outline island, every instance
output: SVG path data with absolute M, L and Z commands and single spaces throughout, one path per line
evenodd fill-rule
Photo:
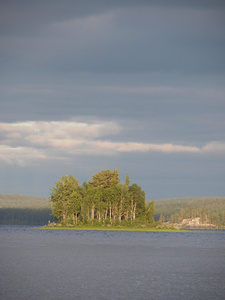
M 224 210 L 225 198 L 212 199 L 208 198 L 207 201 L 201 198 L 188 199 L 167 201 L 161 200 L 161 213 L 156 214 L 156 208 L 160 201 L 146 201 L 145 197 L 145 193 L 140 186 L 135 183 L 131 184 L 128 172 L 124 183 L 120 181 L 118 170 L 115 167 L 114 171 L 104 170 L 95 174 L 88 182 L 84 182 L 82 186 L 79 185 L 79 181 L 72 175 L 67 176 L 63 175 L 51 190 L 50 197 L 53 207 L 53 215 L 57 222 L 51 222 L 45 227 L 52 228 L 97 229 L 104 229 L 111 230 L 120 229 L 151 230 L 155 229 L 159 230 L 192 229 L 215 229 L 224 228 L 225 222 L 225 215 Z M 213 202 L 220 209 L 216 211 L 205 208 L 204 204 Z M 164 205 L 167 210 L 162 213 Z M 192 204 L 191 209 L 187 204 Z
M 111 227 L 126 226 L 133 227 L 139 225 L 149 227 L 154 227 L 155 223 L 154 217 L 155 211 L 155 205 L 154 200 L 146 203 L 145 198 L 145 192 L 135 183 L 131 185 L 128 172 L 124 183 L 120 180 L 118 171 L 116 168 L 112 171 L 108 170 L 104 170 L 95 174 L 88 182 L 84 182 L 82 186 L 80 186 L 78 180 L 72 175 L 67 176 L 67 175 L 62 176 L 51 190 L 50 196 L 50 200 L 53 204 L 53 215 L 56 220 L 58 220 L 58 227 L 84 226 L 90 226 L 97 227 L 102 226 Z M 48 225 L 52 227 L 52 223 Z

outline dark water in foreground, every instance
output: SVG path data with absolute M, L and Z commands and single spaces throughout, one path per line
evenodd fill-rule
M 225 299 L 225 232 L 192 232 L 188 233 L 138 232 L 86 231 L 68 231 L 40 230 L 25 226 L 0 226 L 0 270 L 1 274 L 0 289 L 0 299 L 69 299 L 191 299 L 197 300 L 202 299 Z

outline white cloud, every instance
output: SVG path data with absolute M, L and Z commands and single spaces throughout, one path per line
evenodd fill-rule
M 15 164 L 22 166 L 24 166 L 28 164 L 34 164 L 32 163 L 36 161 L 39 160 L 47 159 L 47 157 L 43 150 L 37 149 L 30 147 L 12 147 L 4 145 L 0 145 L 0 158 L 8 164 L 10 165 Z
M 21 165 L 30 164 L 31 160 L 49 159 L 59 157 L 64 158 L 68 155 L 79 154 L 95 154 L 98 152 L 93 145 L 93 141 L 94 141 L 105 136 L 118 134 L 120 130 L 119 126 L 115 123 L 109 122 L 98 122 L 90 124 L 78 122 L 41 122 L 0 123 L 0 137 L 1 141 L 0 158 L 4 161 L 9 164 L 15 163 Z
M 75 155 L 95 155 L 102 156 L 115 155 L 120 153 L 133 152 L 138 152 L 142 153 L 147 152 L 176 153 L 225 153 L 225 143 L 211 142 L 202 147 L 183 145 L 168 143 L 161 144 L 133 142 L 116 142 L 108 140 L 108 136 L 118 135 L 120 131 L 120 127 L 114 122 L 97 122 L 92 124 L 77 122 L 38 122 L 4 123 L 0 123 L 0 135 L 1 139 L 0 154 L 0 159 L 9 164 L 27 165 L 35 161 L 50 159 L 65 159 Z
M 213 153 L 221 154 L 219 153 L 225 153 L 225 142 L 221 143 L 223 142 L 212 142 L 207 144 L 202 148 L 203 153 L 204 152 Z
M 33 121 L 31 122 L 9 123 L 0 123 L 0 131 L 7 137 L 12 137 L 10 136 L 16 134 L 21 137 L 25 136 L 27 141 L 28 140 L 35 144 L 35 137 L 43 137 L 47 139 L 60 139 L 71 138 L 71 139 L 80 137 L 87 138 L 96 138 L 101 137 L 108 134 L 113 135 L 119 133 L 119 126 L 115 123 L 110 122 L 87 124 L 89 123 L 69 122 L 64 121 L 62 122 L 47 122 L 41 121 L 37 122 Z
M 151 151 L 162 152 L 172 153 L 175 152 L 200 152 L 200 149 L 197 147 L 186 146 L 169 144 L 153 144 L 133 143 L 126 143 L 124 144 L 120 144 L 118 150 L 118 151 L 123 152 L 147 152 Z

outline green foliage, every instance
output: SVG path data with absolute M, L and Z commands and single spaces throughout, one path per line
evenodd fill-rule
M 135 214 L 137 217 L 141 217 L 145 215 L 146 211 L 145 198 L 145 193 L 146 192 L 142 191 L 141 187 L 136 184 L 132 184 L 129 188 L 129 191 L 131 199 L 131 207 L 133 212 L 135 212 Z
M 108 188 L 117 184 L 120 182 L 119 175 L 119 173 L 116 168 L 115 168 L 113 172 L 112 172 L 109 170 L 103 170 L 100 172 L 99 172 L 92 176 L 92 180 L 89 180 L 89 184 L 93 186 L 94 187 L 99 187 Z
M 147 219 L 150 223 L 154 223 L 155 219 L 154 221 L 155 209 L 155 201 L 151 201 L 150 203 L 149 201 L 146 207 L 146 215 Z
M 78 180 L 73 177 L 72 175 L 67 176 L 63 175 L 65 176 L 60 177 L 59 181 L 55 184 L 56 186 L 51 189 L 50 198 L 50 199 L 53 203 L 53 216 L 57 219 L 61 220 L 64 223 L 70 222 L 72 218 L 74 224 L 75 220 L 75 213 L 77 217 L 77 215 L 80 208 L 79 206 L 81 201 L 81 196 L 79 184 Z
M 128 186 L 130 185 L 130 182 L 129 173 L 127 173 L 126 176 L 125 184 Z
M 154 223 L 154 210 L 152 205 L 146 208 L 144 191 L 136 184 L 128 185 L 130 184 L 129 175 L 127 174 L 125 183 L 120 182 L 118 169 L 114 169 L 114 171 L 107 170 L 99 172 L 92 176 L 92 179 L 80 186 L 78 182 L 72 175 L 61 177 L 58 182 L 56 182 L 55 187 L 51 189 L 50 199 L 53 203 L 53 216 L 63 224 L 70 224 L 74 225 L 83 224 L 104 225 L 109 226 L 114 225 L 118 225 L 122 223 L 131 224 L 138 219 L 144 222 Z

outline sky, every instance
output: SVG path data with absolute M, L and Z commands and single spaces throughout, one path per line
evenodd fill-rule
M 142 187 L 148 200 L 182 197 L 225 197 L 225 10 L 225 0 L 207 0 L 156 0 L 77 0 L 73 1 L 49 0 L 30 1 L 26 0 L 1 0 L 0 5 L 0 193 L 19 194 L 48 197 L 51 189 L 60 176 L 72 174 L 82 184 L 98 171 L 117 168 L 122 182 L 129 172 L 131 184 L 135 183 Z

